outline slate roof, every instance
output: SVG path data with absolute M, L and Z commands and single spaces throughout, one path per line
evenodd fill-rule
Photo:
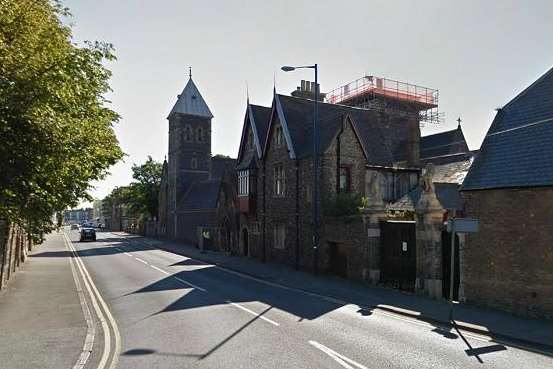
M 456 129 L 426 136 L 421 137 L 420 148 L 420 158 L 424 159 L 450 155 L 468 152 L 469 149 L 460 125 Z
M 473 162 L 475 156 L 471 156 L 466 159 L 454 162 L 434 166 L 433 183 L 453 183 L 459 185 L 461 185 L 467 174 L 469 169 Z
M 265 139 L 269 123 L 270 115 L 272 110 L 271 108 L 258 105 L 250 104 L 248 101 L 242 132 L 238 156 L 239 166 L 245 168 L 244 165 L 249 166 L 252 159 L 250 155 L 244 159 L 242 156 L 244 150 L 243 146 L 246 141 L 246 136 L 247 128 L 251 125 L 254 136 L 254 140 L 259 157 L 261 157 L 264 149 Z M 243 163 L 247 160 L 248 164 Z
M 211 157 L 210 179 L 219 179 L 223 177 L 226 170 L 234 170 L 236 163 L 236 159 L 228 157 L 216 156 Z
M 454 183 L 435 183 L 435 192 L 438 200 L 443 208 L 451 210 L 453 209 L 458 210 L 462 209 L 462 201 L 459 190 L 459 186 Z M 422 194 L 423 189 L 419 186 L 404 196 L 394 203 L 389 205 L 387 209 L 394 210 L 403 210 L 414 211 L 417 203 L 418 203 Z
M 345 116 L 350 115 L 355 130 L 358 134 L 362 145 L 366 153 L 368 164 L 389 166 L 398 161 L 405 160 L 407 125 L 405 119 L 393 117 L 369 110 L 341 105 L 320 102 L 319 107 L 320 147 L 323 152 L 331 143 L 335 135 L 341 127 Z M 282 95 L 274 96 L 280 103 L 295 155 L 299 158 L 311 157 L 312 153 L 313 100 Z
M 269 123 L 269 120 L 271 112 L 271 108 L 258 105 L 250 104 L 251 109 L 253 113 L 253 116 L 257 132 L 259 137 L 258 138 L 261 145 L 261 152 L 265 148 L 263 147 L 265 140 Z
M 456 161 L 434 166 L 434 173 L 432 179 L 435 187 L 436 195 L 439 201 L 444 209 L 462 209 L 462 200 L 460 196 L 459 189 L 464 179 L 474 160 L 474 153 Z M 422 188 L 419 186 L 405 195 L 394 203 L 387 207 L 392 210 L 409 210 L 414 211 L 422 193 Z
M 466 177 L 461 190 L 474 190 L 500 188 L 553 186 L 553 67 L 531 85 L 498 111 L 487 134 L 481 147 L 480 152 Z
M 187 83 L 182 93 L 178 97 L 177 101 L 169 114 L 169 117 L 176 113 L 199 116 L 210 118 L 213 118 L 213 115 L 192 79 L 191 77 Z
M 179 211 L 185 211 L 205 209 L 216 209 L 220 188 L 222 183 L 222 179 L 212 179 L 193 183 L 178 206 Z

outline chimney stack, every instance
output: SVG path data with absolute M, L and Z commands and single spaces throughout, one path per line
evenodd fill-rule
M 315 97 L 316 87 L 314 82 L 303 80 L 301 80 L 300 85 L 291 94 L 292 96 L 310 99 L 314 99 Z M 326 94 L 320 93 L 320 84 L 318 85 L 319 91 L 319 97 L 318 101 L 323 101 Z

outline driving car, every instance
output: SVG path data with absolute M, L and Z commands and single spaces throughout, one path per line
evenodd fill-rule
M 71 224 L 71 225 L 70 229 L 73 230 L 77 230 L 79 229 L 79 225 L 77 224 Z
M 95 229 L 91 228 L 82 228 L 80 232 L 80 242 L 88 240 L 96 241 L 96 233 Z

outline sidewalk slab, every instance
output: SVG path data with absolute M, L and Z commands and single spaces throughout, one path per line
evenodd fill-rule
M 48 235 L 43 244 L 36 247 L 6 290 L 0 294 L 0 369 L 69 368 L 74 366 L 82 350 L 87 328 L 74 280 L 67 251 L 61 233 Z
M 364 311 L 378 309 L 413 318 L 439 326 L 450 327 L 449 306 L 445 300 L 436 300 L 382 287 L 369 286 L 361 283 L 325 275 L 315 276 L 309 273 L 295 270 L 289 266 L 271 263 L 262 263 L 256 260 L 239 256 L 230 256 L 223 253 L 208 251 L 203 252 L 193 246 L 164 240 L 149 238 L 121 232 L 113 232 L 146 245 L 197 259 L 261 279 L 314 293 L 347 303 L 357 304 Z M 454 321 L 460 329 L 489 336 L 497 340 L 506 341 L 513 345 L 530 346 L 537 350 L 553 354 L 553 321 L 521 318 L 504 312 L 486 309 L 464 304 L 454 304 Z

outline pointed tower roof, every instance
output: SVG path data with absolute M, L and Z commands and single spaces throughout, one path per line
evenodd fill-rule
M 198 89 L 190 76 L 190 77 L 183 91 L 178 97 L 177 101 L 170 112 L 169 117 L 175 113 L 199 116 L 210 118 L 214 117 L 205 101 L 201 95 Z

